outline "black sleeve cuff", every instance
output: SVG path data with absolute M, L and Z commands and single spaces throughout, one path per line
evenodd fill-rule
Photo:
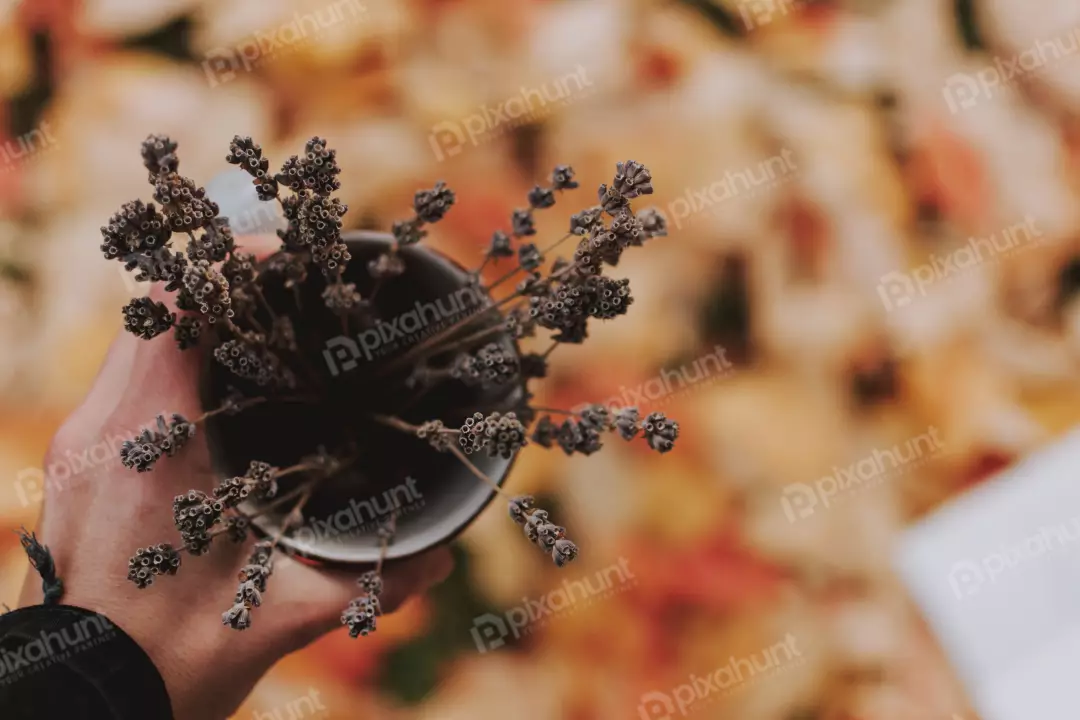
M 166 687 L 156 667 L 140 646 L 122 630 L 103 615 L 78 607 L 63 605 L 37 605 L 0 614 L 0 715 L 6 720 L 40 720 L 44 718 L 61 718 L 68 720 L 174 720 Z

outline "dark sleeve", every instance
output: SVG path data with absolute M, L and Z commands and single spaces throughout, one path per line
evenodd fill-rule
M 37 605 L 0 614 L 0 718 L 7 720 L 173 720 L 170 701 L 164 682 L 152 661 L 135 641 L 103 615 L 78 607 L 63 605 Z

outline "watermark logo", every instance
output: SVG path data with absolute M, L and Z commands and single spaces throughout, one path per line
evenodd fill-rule
M 1080 28 L 1073 28 L 1063 35 L 1049 40 L 1038 40 L 1033 47 L 1009 58 L 995 57 L 992 64 L 984 67 L 974 74 L 957 73 L 946 79 L 943 94 L 951 113 L 956 114 L 976 106 L 981 100 L 991 100 L 1005 88 L 1016 83 L 1026 75 L 1035 74 L 1054 63 L 1076 54 L 1080 49 Z
M 110 461 L 117 460 L 123 442 L 138 435 L 140 431 L 134 431 L 127 435 L 116 433 L 90 447 L 75 452 L 68 450 L 46 468 L 25 468 L 16 473 L 13 487 L 22 507 L 26 508 L 41 501 L 46 488 L 56 492 L 71 488 L 80 482 L 85 473 Z
M 748 31 L 760 26 L 770 24 L 779 16 L 786 16 L 798 7 L 803 4 L 803 0 L 741 0 L 738 5 L 745 26 Z
M 459 155 L 466 145 L 478 146 L 481 141 L 496 137 L 516 127 L 537 122 L 553 114 L 555 108 L 565 106 L 594 94 L 593 82 L 586 76 L 586 69 L 579 64 L 575 71 L 549 83 L 545 82 L 538 88 L 521 87 L 518 94 L 495 105 L 486 104 L 479 107 L 478 111 L 458 120 L 439 122 L 432 127 L 429 136 L 429 143 L 437 161 L 441 162 L 447 158 Z
M 42 121 L 38 127 L 15 138 L 0 143 L 0 171 L 8 170 L 16 165 L 57 146 L 57 139 L 53 136 L 48 121 Z
M 552 619 L 564 614 L 568 614 L 636 586 L 637 578 L 630 572 L 627 559 L 621 558 L 617 563 L 594 573 L 596 584 L 594 588 L 592 577 L 576 581 L 564 580 L 562 587 L 553 590 L 538 598 L 522 598 L 522 604 L 510 608 L 501 615 L 488 613 L 475 617 L 470 631 L 478 651 L 484 653 L 497 649 L 506 644 L 508 634 L 516 639 L 533 633 L 537 627 L 543 627 Z
M 744 658 L 731 656 L 728 663 L 702 677 L 692 674 L 688 682 L 678 685 L 669 692 L 654 691 L 646 693 L 640 699 L 638 713 L 640 720 L 672 720 L 677 717 L 686 717 L 692 710 L 696 710 L 718 698 L 726 696 L 760 679 L 801 664 L 805 662 L 802 653 L 796 645 L 797 638 L 789 632 L 784 640 Z
M 324 518 L 310 518 L 293 530 L 291 536 L 298 543 L 311 546 L 328 541 L 340 542 L 346 539 L 374 532 L 383 522 L 392 516 L 398 519 L 423 507 L 425 502 L 422 494 L 416 486 L 417 480 L 408 476 L 403 483 L 388 489 L 378 496 L 374 496 L 362 501 L 351 498 L 348 506 Z
M 668 203 L 668 217 L 672 218 L 677 229 L 682 229 L 685 221 L 709 209 L 713 212 L 719 210 L 717 206 L 737 197 L 748 197 L 768 189 L 776 187 L 791 180 L 798 171 L 791 149 L 784 149 L 779 154 L 759 162 L 756 168 L 748 168 L 738 171 L 728 170 L 723 177 L 706 186 L 696 189 L 686 188 L 685 197 L 680 197 Z
M 715 346 L 712 352 L 673 369 L 664 369 L 656 376 L 632 388 L 621 384 L 618 393 L 600 403 L 611 410 L 631 406 L 641 409 L 660 407 L 672 399 L 702 385 L 730 376 L 734 370 L 734 364 L 725 357 L 726 349 L 720 346 Z M 580 412 L 589 407 L 592 403 L 584 403 L 570 410 Z
M 41 631 L 37 636 L 17 646 L 0 649 L 0 685 L 8 685 L 59 662 L 64 662 L 76 654 L 106 642 L 117 635 L 117 629 L 105 616 L 95 614 L 81 619 L 70 627 L 51 632 Z
M 986 261 L 996 261 L 1014 252 L 1041 245 L 1045 240 L 1045 236 L 1035 225 L 1035 220 L 1029 216 L 1023 222 L 1009 227 L 999 234 L 995 233 L 986 238 L 970 238 L 966 244 L 943 256 L 932 254 L 928 261 L 908 272 L 892 272 L 882 277 L 878 285 L 878 292 L 888 312 L 911 305 L 916 296 L 923 297 L 927 296 L 927 288 L 941 281 L 947 282 L 961 275 L 968 270 Z
M 980 593 L 986 583 L 996 584 L 1000 576 L 1013 570 L 1024 563 L 1040 558 L 1057 549 L 1075 548 L 1080 536 L 1080 514 L 1054 526 L 1043 526 L 1031 535 L 1013 543 L 999 545 L 998 551 L 987 555 L 977 562 L 967 559 L 954 563 L 948 577 L 949 583 L 957 599 L 961 600 Z
M 816 481 L 813 486 L 803 483 L 788 484 L 782 492 L 781 503 L 784 513 L 791 524 L 816 513 L 819 504 L 828 509 L 839 494 L 854 490 L 860 490 L 879 485 L 887 479 L 909 472 L 940 452 L 943 446 L 936 427 L 930 426 L 927 432 L 908 440 L 903 446 L 898 444 L 887 450 L 875 449 L 873 453 L 843 468 L 833 466 L 831 474 Z
M 328 340 L 322 354 L 333 377 L 358 368 L 361 359 L 368 361 L 411 345 L 469 315 L 487 304 L 487 300 L 478 287 L 468 286 L 456 291 L 447 297 L 424 303 L 416 301 L 413 309 L 386 320 L 378 319 L 374 326 L 359 333 L 355 340 L 346 336 L 339 336 Z
M 249 72 L 269 60 L 280 57 L 294 51 L 305 43 L 317 38 L 328 28 L 358 21 L 366 17 L 368 8 L 357 0 L 340 0 L 334 3 L 306 13 L 295 12 L 291 21 L 269 30 L 259 31 L 232 47 L 214 48 L 207 52 L 201 64 L 211 87 L 230 82 L 235 79 L 239 72 Z
M 254 711 L 252 720 L 299 720 L 303 718 L 309 718 L 328 717 L 329 710 L 320 699 L 320 693 L 314 688 L 309 688 L 307 693 L 269 711 Z

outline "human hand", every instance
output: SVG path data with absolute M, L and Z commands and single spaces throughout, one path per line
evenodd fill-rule
M 134 551 L 177 535 L 168 508 L 174 496 L 194 488 L 209 493 L 217 483 L 203 432 L 199 432 L 179 453 L 143 475 L 122 466 L 116 447 L 105 462 L 95 463 L 61 482 L 46 482 L 44 505 L 36 532 L 39 540 L 51 550 L 65 588 L 62 602 L 104 614 L 142 646 L 164 679 L 177 720 L 224 718 L 233 713 L 263 674 L 279 659 L 340 626 L 340 614 L 351 599 L 361 594 L 355 575 L 314 569 L 278 552 L 264 601 L 248 630 L 238 632 L 222 625 L 221 616 L 236 593 L 237 575 L 251 551 L 253 539 L 239 545 L 221 541 L 205 556 L 183 558 L 183 583 L 165 575 L 143 591 L 127 580 L 127 561 Z M 124 331 L 113 343 L 89 394 L 55 434 L 43 464 L 46 469 L 70 454 L 78 455 L 112 437 L 132 435 L 167 410 L 196 418 L 202 411 L 198 393 L 201 353 L 180 351 L 170 337 L 146 342 Z M 383 567 L 384 590 L 379 599 L 384 613 L 392 611 L 411 595 L 445 579 L 453 565 L 448 551 L 443 548 Z M 42 602 L 41 580 L 31 573 L 22 591 L 20 607 Z M 171 299 L 156 286 L 151 296 L 171 306 Z

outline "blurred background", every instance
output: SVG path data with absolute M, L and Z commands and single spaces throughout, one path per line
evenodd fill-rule
M 408 214 L 413 191 L 442 178 L 457 192 L 458 204 L 433 231 L 432 244 L 469 266 L 555 163 L 572 164 L 583 187 L 536 216 L 541 239 L 561 237 L 570 214 L 595 203 L 595 186 L 610 181 L 617 161 L 635 159 L 648 165 L 671 233 L 626 256 L 614 275 L 630 278 L 636 301 L 627 316 L 593 329 L 591 342 L 556 352 L 536 402 L 558 408 L 604 399 L 664 411 L 682 423 L 677 451 L 662 457 L 617 443 L 590 459 L 527 447 L 507 487 L 539 496 L 583 549 L 578 561 L 559 571 L 532 549 L 496 503 L 455 543 L 456 571 L 446 583 L 381 622 L 377 634 L 353 642 L 341 631 L 280 662 L 241 708 L 236 718 L 613 719 L 682 717 L 751 720 L 951 720 L 976 718 L 947 661 L 889 566 L 892 548 L 903 528 L 1069 428 L 1079 418 L 1080 248 L 1080 6 L 1069 0 L 835 0 L 155 0 L 0 0 L 0 548 L 0 600 L 14 607 L 28 564 L 11 529 L 33 525 L 40 510 L 41 459 L 54 430 L 84 395 L 121 323 L 120 306 L 142 289 L 99 255 L 99 229 L 124 201 L 150 197 L 138 145 L 151 132 L 178 140 L 183 173 L 206 185 L 229 184 L 225 156 L 234 134 L 251 135 L 278 164 L 318 134 L 338 151 L 348 224 L 383 229 Z M 255 211 L 232 218 L 238 231 L 266 229 Z

